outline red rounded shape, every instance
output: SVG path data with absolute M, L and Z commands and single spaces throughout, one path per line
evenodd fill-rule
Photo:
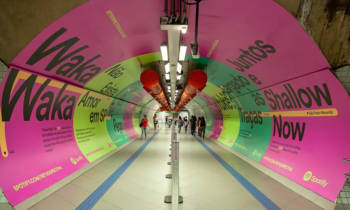
M 197 69 L 195 70 L 194 70 L 189 74 L 188 83 L 195 88 L 200 88 L 206 85 L 207 81 L 207 77 L 206 73 L 202 70 Z
M 147 69 L 141 73 L 140 80 L 142 84 L 146 87 L 151 88 L 155 86 L 159 83 L 159 77 L 158 73 L 154 70 L 150 69 Z

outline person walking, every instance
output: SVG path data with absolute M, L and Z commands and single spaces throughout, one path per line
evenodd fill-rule
M 168 118 L 169 122 L 168 123 L 170 129 L 172 122 L 172 120 L 170 114 Z
M 202 116 L 200 122 L 200 129 L 199 127 L 201 135 L 199 136 L 203 139 L 201 140 L 204 140 L 205 136 L 206 122 L 204 116 Z
M 181 130 L 181 129 L 183 125 L 183 121 L 180 115 L 178 118 L 177 124 L 178 122 L 178 131 L 180 134 Z
M 147 137 L 146 136 L 147 128 L 148 120 L 145 114 L 144 117 L 141 121 L 142 126 L 141 129 L 142 127 L 141 139 L 142 141 L 142 137 L 144 133 L 145 140 Z
M 195 136 L 196 122 L 196 117 L 194 116 L 192 116 L 192 118 L 190 122 L 191 134 L 191 135 Z
M 196 122 L 197 133 L 198 131 L 198 136 L 202 135 L 200 133 L 200 128 L 199 130 L 200 126 L 201 117 L 198 117 L 197 124 Z
M 158 124 L 157 120 L 157 116 L 158 115 L 154 114 L 153 121 L 155 131 L 157 127 L 157 122 Z
M 187 133 L 188 123 L 187 117 L 184 118 L 184 123 L 185 133 Z

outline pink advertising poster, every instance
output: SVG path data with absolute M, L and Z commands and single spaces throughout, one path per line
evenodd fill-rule
M 10 68 L 6 78 L 6 82 L 2 83 L 0 88 L 2 95 L 0 100 L 1 104 L 1 120 L 0 132 L 1 150 L 0 163 L 1 167 L 4 172 L 0 173 L 0 184 L 11 204 L 15 205 L 58 181 L 80 168 L 89 163 L 79 149 L 74 136 L 73 119 L 76 103 L 80 96 L 80 93 L 75 92 L 72 86 L 14 68 Z
M 349 142 L 343 140 L 348 139 L 344 131 L 348 130 L 347 122 L 350 111 L 343 97 L 347 93 L 330 71 L 322 71 L 268 88 L 259 90 L 264 96 L 272 112 L 261 114 L 272 120 L 270 145 L 260 163 L 287 177 L 332 201 L 335 200 L 346 179 L 343 175 L 350 171 L 350 165 L 340 160 L 348 158 L 349 152 Z
M 133 120 L 133 114 L 136 107 L 136 105 L 132 104 L 127 104 L 127 105 L 124 112 L 123 120 L 124 130 L 127 136 L 129 136 L 129 138 L 134 138 L 138 136 L 138 134 L 135 129 L 134 127 Z

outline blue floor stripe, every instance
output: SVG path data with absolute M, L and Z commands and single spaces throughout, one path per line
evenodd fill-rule
M 230 174 L 244 187 L 268 210 L 281 210 L 279 207 L 268 198 L 253 185 L 240 174 L 227 163 L 218 155 L 204 143 L 196 136 L 193 137 L 213 156 Z
M 147 140 L 133 155 L 116 170 L 105 182 L 101 185 L 87 198 L 75 209 L 77 210 L 88 210 L 92 209 L 95 205 L 111 187 L 118 179 L 127 169 L 138 156 L 147 146 L 154 138 L 158 133 L 161 130 L 158 130 L 155 134 L 151 135 L 153 136 Z

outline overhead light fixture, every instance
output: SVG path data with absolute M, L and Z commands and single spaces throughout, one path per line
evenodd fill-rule
M 178 93 L 178 90 L 176 90 L 176 93 Z
M 180 80 L 181 79 L 181 75 L 177 75 L 177 80 Z
M 181 74 L 182 66 L 178 61 L 177 67 L 177 71 L 180 75 Z
M 165 74 L 166 80 L 170 80 L 170 74 Z
M 164 42 L 160 45 L 161 53 L 163 61 L 168 61 L 168 43 L 166 42 Z
M 165 66 L 165 73 L 169 73 L 170 71 L 170 63 L 167 63 Z
M 186 54 L 187 50 L 187 44 L 183 41 L 181 41 L 180 44 L 179 61 L 184 61 L 185 59 Z
M 168 86 L 168 90 L 172 89 L 170 88 L 172 87 Z
M 181 30 L 183 34 L 186 34 L 187 30 L 187 27 L 184 26 L 184 28 L 183 26 Z

